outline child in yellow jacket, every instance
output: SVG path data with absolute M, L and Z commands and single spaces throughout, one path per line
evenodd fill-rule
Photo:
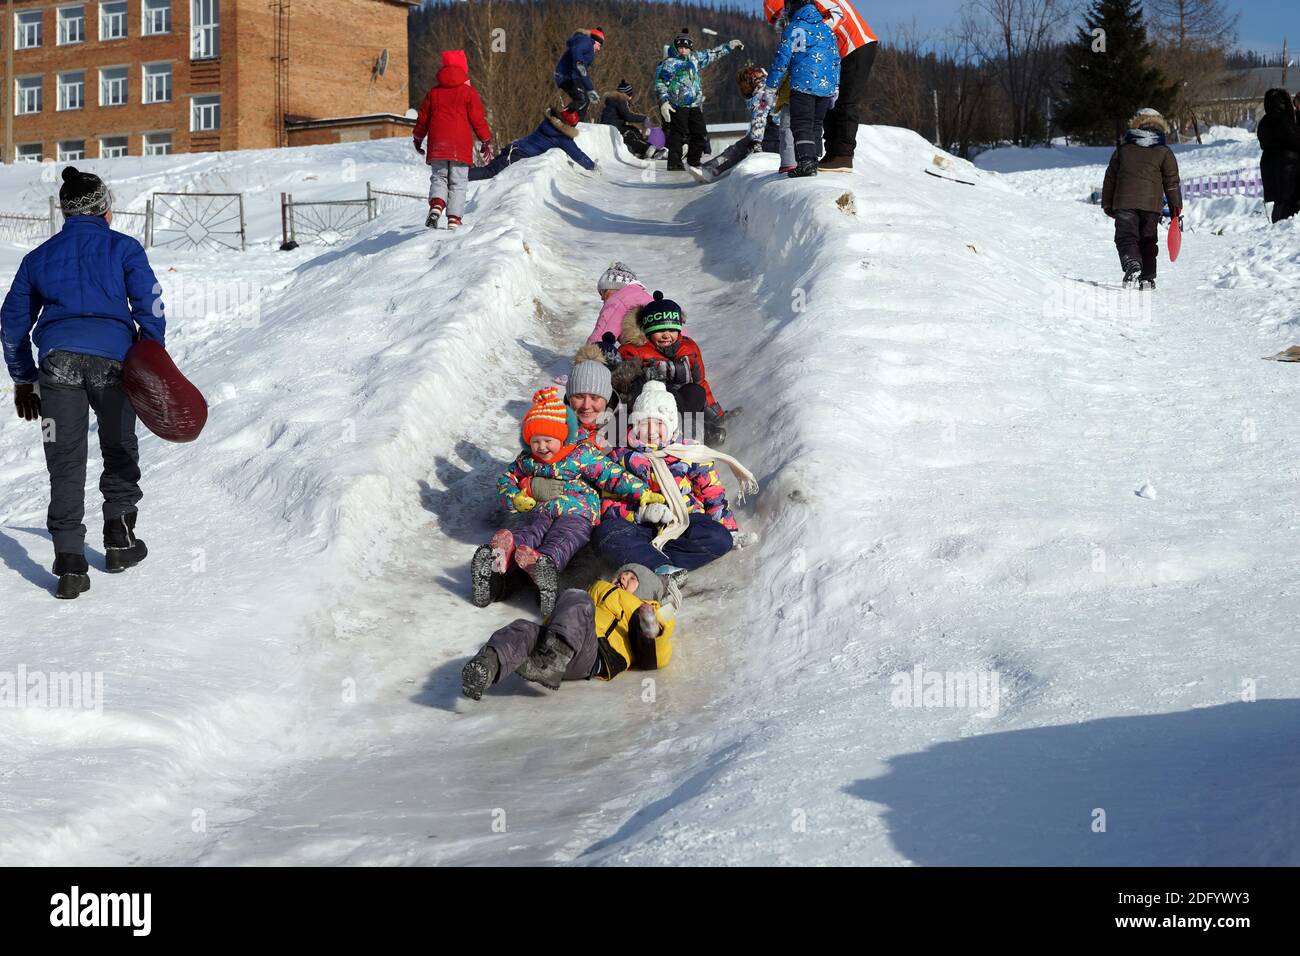
M 479 701 L 487 688 L 512 673 L 551 689 L 558 689 L 563 680 L 611 680 L 627 669 L 657 669 L 666 666 L 672 654 L 671 638 L 681 597 L 674 586 L 644 566 L 628 564 L 616 571 L 613 581 L 598 580 L 585 591 L 569 588 L 559 596 L 553 613 L 542 623 L 519 619 L 498 630 L 462 670 L 462 694 Z

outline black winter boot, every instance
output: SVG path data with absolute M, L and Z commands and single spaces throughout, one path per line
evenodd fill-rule
M 499 657 L 492 647 L 484 646 L 462 669 L 462 692 L 464 696 L 475 701 L 480 700 L 485 690 L 496 682 L 500 671 Z
M 133 512 L 111 521 L 106 521 L 104 528 L 104 541 L 106 564 L 106 572 L 117 573 L 141 563 L 147 555 L 147 549 L 143 541 L 135 537 L 134 532 L 137 514 Z
M 501 599 L 505 588 L 505 575 L 495 572 L 493 568 L 494 553 L 490 545 L 483 545 L 476 550 L 471 563 L 472 603 L 477 607 L 486 607 L 490 604 Z
M 1124 288 L 1130 288 L 1135 285 L 1142 270 L 1141 262 L 1128 262 L 1124 264 L 1124 275 L 1122 283 Z
M 56 593 L 57 598 L 63 600 L 72 600 L 90 589 L 90 579 L 88 573 L 88 565 L 84 554 L 56 554 L 56 559 L 52 570 L 59 578 Z
M 816 176 L 818 172 L 818 165 L 816 160 L 803 160 L 797 163 L 795 168 L 786 174 L 788 178 L 801 178 L 805 177 Z
M 540 612 L 543 618 L 549 618 L 554 610 L 558 594 L 558 570 L 553 560 L 545 555 L 539 555 L 536 562 L 528 572 L 537 587 L 539 598 Z
M 523 663 L 516 672 L 520 677 L 553 690 L 559 689 L 566 671 L 576 652 L 560 637 L 548 631 L 543 635 L 531 655 Z

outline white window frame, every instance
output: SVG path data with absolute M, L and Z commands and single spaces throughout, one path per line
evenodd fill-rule
M 190 122 L 190 132 L 197 133 L 219 132 L 221 128 L 221 94 L 204 94 L 191 97 Z M 200 125 L 200 116 L 215 115 L 215 125 L 209 126 Z
M 69 111 L 85 109 L 85 70 L 62 72 L 56 75 L 57 91 L 57 111 Z M 69 98 L 65 92 L 78 86 L 79 89 L 75 105 L 70 105 Z M 65 78 L 80 76 L 79 84 L 65 82 Z
M 56 45 L 63 46 L 84 43 L 86 39 L 86 21 L 85 4 L 77 4 L 58 8 L 56 13 L 57 31 Z M 67 37 L 69 31 L 65 28 L 72 23 L 79 23 L 78 37 L 72 40 Z M 73 11 L 79 11 L 79 17 L 66 16 Z
M 67 140 L 56 143 L 58 162 L 73 162 L 84 161 L 86 158 L 86 140 Z M 80 150 L 65 150 L 65 147 L 74 143 L 80 143 Z
M 43 9 L 32 10 L 14 11 L 14 37 L 15 49 L 20 50 L 38 48 L 42 46 L 43 38 Z
M 197 60 L 218 58 L 220 54 L 220 17 L 219 0 L 191 0 L 191 59 Z
M 99 107 L 104 108 L 115 108 L 128 105 L 129 101 L 129 66 L 104 66 L 99 68 Z M 122 96 L 121 102 L 109 102 L 107 94 L 108 90 L 106 74 L 110 71 L 121 74 Z M 119 78 L 115 76 L 113 80 Z
M 174 147 L 174 139 L 172 130 L 154 131 L 144 134 L 142 151 L 144 156 L 171 155 Z M 154 141 L 157 137 L 166 137 L 165 145 Z M 165 146 L 164 150 L 157 148 L 161 145 Z
M 122 158 L 129 155 L 129 136 L 125 135 L 115 135 L 111 136 L 102 136 L 98 138 L 99 148 L 99 158 L 104 159 Z M 121 147 L 121 153 L 108 154 L 105 150 L 105 143 L 110 140 L 120 140 L 124 143 Z
M 142 88 L 142 104 L 168 103 L 173 100 L 173 77 L 174 73 L 173 64 L 169 61 L 160 61 L 141 64 Z M 158 85 L 157 81 L 165 77 L 165 96 L 159 98 L 154 95 Z M 166 68 L 165 74 L 159 72 L 151 74 L 150 69 Z
M 43 75 L 30 75 L 26 76 L 15 76 L 14 81 L 14 93 L 15 115 L 34 115 L 43 112 Z M 31 101 L 29 97 L 34 93 L 35 109 L 26 108 Z M 34 86 L 31 81 L 36 81 Z
M 141 36 L 147 36 L 165 35 L 172 33 L 172 0 L 142 0 L 141 7 Z M 160 13 L 163 22 L 161 29 L 156 28 Z
M 15 162 L 41 163 L 44 158 L 43 143 L 27 143 L 25 144 L 17 144 L 15 154 Z M 24 150 L 30 150 L 34 148 L 40 151 L 38 155 L 24 155 Z
M 98 25 L 99 41 L 108 42 L 127 39 L 129 35 L 129 6 L 127 0 L 100 0 L 98 11 Z M 107 29 L 109 22 L 121 24 L 121 35 L 108 36 Z M 105 8 L 121 6 L 121 12 L 112 14 L 107 13 Z

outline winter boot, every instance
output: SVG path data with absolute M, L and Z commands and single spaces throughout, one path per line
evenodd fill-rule
M 670 564 L 665 564 L 655 568 L 655 573 L 667 579 L 673 585 L 680 590 L 684 583 L 688 573 L 685 569 L 679 568 Z
M 712 419 L 706 418 L 704 424 L 704 432 L 705 444 L 711 447 L 719 448 L 725 443 L 727 435 L 727 430 L 721 419 Z
M 426 227 L 436 229 L 439 225 L 439 220 L 442 215 L 445 208 L 445 204 L 442 199 L 435 198 L 430 200 L 430 209 L 425 223 Z
M 52 570 L 59 578 L 56 594 L 57 599 L 72 600 L 90 589 L 90 579 L 88 573 L 88 565 L 84 554 L 56 554 L 56 559 Z
M 489 547 L 493 554 L 493 571 L 500 574 L 508 573 L 511 561 L 515 553 L 515 545 L 512 533 L 505 528 L 496 532 L 490 542 Z
M 798 167 L 792 165 L 790 166 L 780 166 L 778 169 L 778 173 L 787 175 L 793 171 Z
M 449 215 L 447 218 L 447 228 L 451 230 L 459 228 L 462 224 L 462 217 Z
M 819 171 L 824 172 L 851 172 L 853 167 L 852 157 L 844 156 L 825 158 L 819 162 L 818 167 Z
M 688 173 L 699 182 L 706 184 L 712 182 L 718 177 L 715 169 L 708 165 L 704 165 L 699 167 L 689 166 L 687 168 Z
M 651 158 L 655 160 L 659 160 L 666 159 L 668 152 L 666 148 L 661 148 L 654 151 L 653 155 Z
M 494 551 L 489 545 L 479 546 L 474 555 L 471 564 L 472 603 L 477 607 L 485 607 L 502 598 L 504 591 L 505 575 L 494 570 Z
M 554 610 L 558 595 L 558 569 L 553 560 L 545 555 L 538 555 L 536 562 L 528 572 L 538 590 L 540 611 L 543 618 L 549 618 Z
M 525 680 L 536 683 L 553 690 L 559 689 L 566 671 L 576 652 L 561 638 L 547 630 L 539 641 L 533 652 L 521 665 L 516 673 Z
M 1154 291 L 1156 287 L 1155 277 L 1144 277 L 1139 279 L 1138 287 L 1139 291 Z
M 786 174 L 788 178 L 799 178 L 816 176 L 818 171 L 818 167 L 815 160 L 803 160 L 798 163 L 794 169 Z
M 498 653 L 491 646 L 483 646 L 476 655 L 467 662 L 462 671 L 462 695 L 475 701 L 480 700 L 485 690 L 496 682 L 500 671 L 500 663 Z
M 1131 288 L 1136 284 L 1142 269 L 1141 263 L 1134 261 L 1124 262 L 1124 274 L 1122 284 L 1124 288 Z
M 143 541 L 135 537 L 134 532 L 137 514 L 133 512 L 111 521 L 106 521 L 104 528 L 104 538 L 106 569 L 107 573 L 118 573 L 138 564 L 147 556 L 147 549 Z

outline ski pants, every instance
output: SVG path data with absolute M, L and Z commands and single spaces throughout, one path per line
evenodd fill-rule
M 630 563 L 638 563 L 655 570 L 667 563 L 691 572 L 725 555 L 733 546 L 732 532 L 705 514 L 691 514 L 689 528 L 679 537 L 666 543 L 662 551 L 655 548 L 651 543 L 658 533 L 658 526 L 631 522 L 611 517 L 597 525 L 594 534 L 594 543 L 602 555 L 611 562 L 619 566 Z
M 769 117 L 762 143 L 762 151 L 779 154 L 781 168 L 793 168 L 796 164 L 793 136 L 790 127 L 790 111 L 788 106 L 775 118 Z
M 830 96 L 818 96 L 798 91 L 792 92 L 788 109 L 790 116 L 789 124 L 793 136 L 796 159 L 798 163 L 815 162 L 819 159 L 822 137 L 822 126 L 831 101 Z
M 824 121 L 825 158 L 852 157 L 855 149 L 858 128 L 861 123 L 866 101 L 868 82 L 879 44 L 872 41 L 852 51 L 841 61 L 839 96 L 832 108 L 827 111 Z
M 719 175 L 723 174 L 736 166 L 758 148 L 760 144 L 754 141 L 750 136 L 746 135 L 708 162 L 704 167 Z
M 514 672 L 531 654 L 544 633 L 549 630 L 571 647 L 575 653 L 564 675 L 564 680 L 584 680 L 590 677 L 595 668 L 598 647 L 595 629 L 595 608 L 592 600 L 584 590 L 567 589 L 559 593 L 554 611 L 545 624 L 519 619 L 497 630 L 486 643 L 496 651 L 501 666 L 497 681 Z
M 100 487 L 104 500 L 103 515 L 106 524 L 135 513 L 141 497 L 138 441 L 135 434 L 136 417 L 122 384 L 122 363 L 103 357 L 55 350 L 46 355 L 39 369 L 44 450 L 50 482 L 50 503 L 46 522 L 57 554 L 84 554 L 86 528 L 83 522 L 85 507 L 84 493 L 88 461 L 89 410 L 94 408 L 103 463 Z
M 1294 216 L 1300 213 L 1300 196 L 1293 196 L 1289 195 L 1274 202 L 1271 215 L 1271 222 L 1277 223 Z
M 539 507 L 529 514 L 516 530 L 512 532 L 516 546 L 523 545 L 533 548 L 553 561 L 558 571 L 563 571 L 577 551 L 590 541 L 593 528 L 591 518 L 584 514 L 570 514 L 556 517 Z
M 629 127 L 624 132 L 622 138 L 625 145 L 637 158 L 646 158 L 655 151 L 649 142 L 644 131 L 635 127 Z
M 473 182 L 492 178 L 514 163 L 526 157 L 519 154 L 512 142 L 505 147 L 491 162 L 483 166 L 470 167 L 468 171 L 468 181 Z
M 1141 265 L 1141 278 L 1152 278 L 1156 277 L 1159 248 L 1158 230 L 1161 213 L 1132 209 L 1118 209 L 1114 211 L 1115 227 L 1115 243 L 1122 266 L 1126 271 L 1132 265 Z
M 563 109 L 576 112 L 580 122 L 586 122 L 586 113 L 590 103 L 588 92 L 578 83 L 574 80 L 569 80 L 556 85 L 569 99 Z
M 687 150 L 686 162 L 692 166 L 698 166 L 708 145 L 706 125 L 702 108 L 697 107 L 678 107 L 672 112 L 666 135 L 666 140 L 668 169 L 677 170 L 682 169 L 682 148 L 685 143 Z
M 445 208 L 449 216 L 463 217 L 466 201 L 469 176 L 469 166 L 463 163 L 447 160 L 433 160 L 430 165 L 430 184 L 429 197 L 431 206 L 438 199 Z

